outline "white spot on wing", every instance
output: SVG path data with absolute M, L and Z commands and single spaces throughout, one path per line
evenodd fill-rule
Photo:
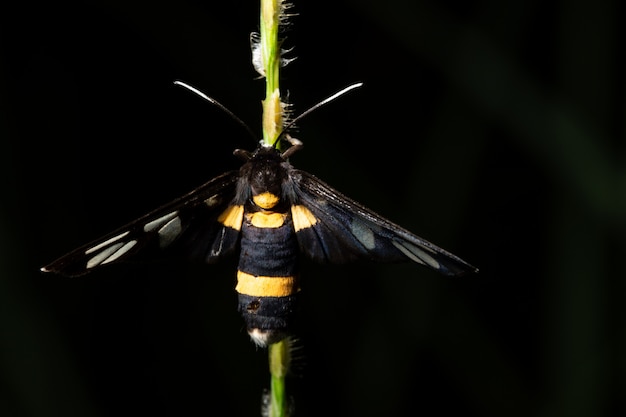
M 145 224 L 143 228 L 145 232 L 150 232 L 160 227 L 164 224 L 170 221 L 170 220 L 178 215 L 178 211 L 174 211 L 163 216 L 150 222 Z
M 216 194 L 204 200 L 205 204 L 210 208 L 212 208 L 217 205 L 221 203 L 222 199 L 221 199 L 219 194 Z
M 126 236 L 129 232 L 130 231 L 126 231 L 99 244 L 90 248 L 85 251 L 85 254 L 89 254 L 95 252 L 104 247 Z
M 120 242 L 113 245 L 103 250 L 88 261 L 85 268 L 89 269 L 99 265 L 108 258 L 120 248 L 125 244 Z
M 114 253 L 103 261 L 102 260 L 101 264 L 105 264 L 113 261 L 117 259 L 126 253 L 133 247 L 134 247 L 137 242 L 136 240 L 131 240 L 126 243 L 119 249 Z
M 159 246 L 162 248 L 169 246 L 178 236 L 182 230 L 180 218 L 179 217 L 175 217 L 158 230 L 159 240 Z
M 392 244 L 402 252 L 409 258 L 414 261 L 424 265 L 427 265 L 439 271 L 440 267 L 439 262 L 426 252 L 417 246 L 405 241 L 401 241 L 393 240 Z
M 353 219 L 350 225 L 350 229 L 353 234 L 366 248 L 371 250 L 375 248 L 375 239 L 373 231 L 369 227 L 359 220 Z

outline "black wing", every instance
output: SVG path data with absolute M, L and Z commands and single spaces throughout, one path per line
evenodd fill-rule
M 460 275 L 467 272 L 478 272 L 476 268 L 456 256 L 417 236 L 373 212 L 369 209 L 343 195 L 309 173 L 293 169 L 291 176 L 298 202 L 312 213 L 315 219 L 311 226 L 298 230 L 297 234 L 301 252 L 314 261 L 332 263 L 343 263 L 359 259 L 387 262 L 415 261 L 446 275 Z
M 235 198 L 238 171 L 231 171 L 215 178 L 187 194 L 92 242 L 76 249 L 44 267 L 41 271 L 57 273 L 68 276 L 79 276 L 105 264 L 129 260 L 150 259 L 163 256 L 165 252 L 193 259 L 199 259 L 209 263 L 233 252 L 238 242 L 239 232 L 218 222 L 217 218 Z

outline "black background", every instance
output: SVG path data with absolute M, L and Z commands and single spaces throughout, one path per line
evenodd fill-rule
M 616 1 L 336 1 L 296 2 L 285 45 L 297 59 L 281 72 L 295 115 L 350 83 L 362 81 L 365 86 L 306 117 L 295 134 L 306 146 L 291 161 L 392 220 L 477 265 L 482 271 L 473 277 L 447 278 L 415 265 L 353 265 L 341 267 L 306 265 L 301 322 L 294 376 L 289 382 L 297 416 L 607 416 L 624 415 L 626 353 L 625 262 L 626 178 L 624 168 L 624 7 Z M 259 133 L 264 85 L 250 65 L 249 33 L 258 29 L 258 3 L 236 0 L 225 2 L 69 1 L 4 5 L 0 14 L 0 114 L 2 203 L 0 217 L 0 414 L 7 417 L 152 415 L 157 416 L 258 415 L 262 391 L 269 386 L 266 352 L 250 343 L 235 308 L 234 262 L 212 267 L 171 263 L 113 268 L 77 280 L 39 274 L 38 268 L 73 248 L 115 228 L 239 164 L 232 154 L 234 148 L 254 149 L 255 143 L 225 114 L 172 82 L 180 78 L 223 103 Z

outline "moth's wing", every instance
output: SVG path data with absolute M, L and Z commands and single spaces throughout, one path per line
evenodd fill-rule
M 206 261 L 210 263 L 233 252 L 237 245 L 239 236 L 238 230 L 223 225 L 217 219 L 234 199 L 237 187 L 238 171 L 231 171 L 213 179 L 189 193 L 92 242 L 74 250 L 41 269 L 45 272 L 53 272 L 68 276 L 76 276 L 84 274 L 106 264 L 131 260 L 152 259 L 171 256 L 178 256 Z
M 400 227 L 340 193 L 312 175 L 303 171 L 293 170 L 291 176 L 296 197 L 295 204 L 305 207 L 314 216 L 300 223 L 295 220 L 294 223 L 303 226 L 297 227 L 297 235 L 301 252 L 314 261 L 326 263 L 343 263 L 360 259 L 385 262 L 413 261 L 431 268 L 445 275 L 459 275 L 469 272 L 478 272 L 476 268 L 456 256 Z M 302 216 L 301 212 L 296 209 L 295 216 Z

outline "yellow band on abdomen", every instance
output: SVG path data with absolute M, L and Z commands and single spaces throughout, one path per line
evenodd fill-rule
M 296 277 L 281 277 L 255 276 L 238 270 L 237 277 L 237 281 L 236 291 L 241 294 L 263 297 L 280 297 L 292 295 L 300 290 L 298 286 Z
M 262 212 L 257 212 L 246 214 L 252 225 L 258 228 L 277 228 L 282 227 L 285 221 L 286 214 L 282 213 L 270 212 Z

